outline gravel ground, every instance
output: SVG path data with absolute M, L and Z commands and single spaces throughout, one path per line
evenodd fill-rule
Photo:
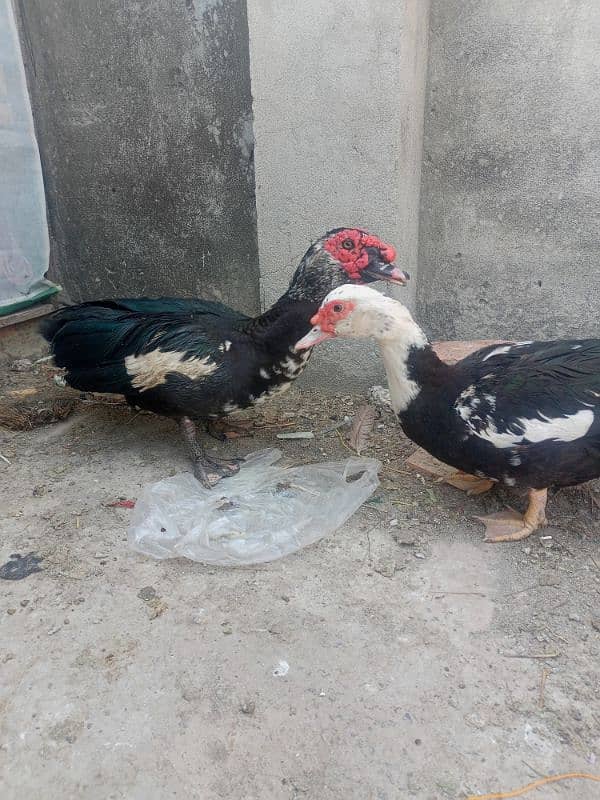
M 548 510 L 552 527 L 520 543 L 485 545 L 482 526 L 471 518 L 511 504 L 523 509 L 523 498 L 497 490 L 474 498 L 408 470 L 403 459 L 414 450 L 387 411 L 381 410 L 365 454 L 382 460 L 381 487 L 337 533 L 292 556 L 254 569 L 211 568 L 184 560 L 154 561 L 130 551 L 125 538 L 131 509 L 109 506 L 120 498 L 137 498 L 146 484 L 189 468 L 174 424 L 121 406 L 54 400 L 71 396 L 53 384 L 53 370 L 44 362 L 19 372 L 2 370 L 4 399 L 66 418 L 28 430 L 0 430 L 0 565 L 16 554 L 34 556 L 11 564 L 31 574 L 19 580 L 0 580 L 0 767 L 3 799 L 165 800 L 169 798 L 248 800 L 348 800 L 445 799 L 517 788 L 542 775 L 573 771 L 600 774 L 600 536 L 593 488 L 564 490 L 552 496 Z M 277 431 L 322 430 L 356 411 L 365 397 L 329 397 L 295 388 L 280 403 L 267 406 L 251 436 L 212 445 L 220 455 L 280 446 L 288 463 L 335 460 L 350 454 L 336 430 L 302 442 L 275 440 Z M 540 789 L 530 797 L 584 800 L 600 797 L 599 784 L 574 779 Z M 33 387 L 39 392 L 26 399 L 22 390 Z

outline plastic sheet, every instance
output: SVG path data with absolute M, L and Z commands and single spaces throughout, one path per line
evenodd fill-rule
M 189 473 L 180 474 L 147 487 L 136 504 L 129 533 L 129 543 L 134 550 L 158 559 L 181 557 L 213 565 L 238 566 L 267 562 L 290 554 L 319 540 L 339 527 L 368 499 L 379 484 L 377 474 L 381 463 L 370 458 L 350 458 L 344 461 L 284 468 L 275 464 L 282 457 L 279 450 L 269 449 L 249 455 L 236 476 L 222 480 L 213 490 L 207 490 Z
M 45 201 L 41 168 L 33 124 L 18 36 L 12 8 L 11 0 L 0 0 L 0 267 L 0 315 L 9 313 L 58 291 L 58 287 L 45 280 L 43 276 L 48 268 L 49 248 Z

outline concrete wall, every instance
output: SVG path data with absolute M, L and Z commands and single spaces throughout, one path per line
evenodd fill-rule
M 193 294 L 233 301 L 242 309 L 255 312 L 259 306 L 247 21 L 245 0 L 103 0 L 97 3 L 84 0 L 17 0 L 16 4 L 47 190 L 52 241 L 52 278 L 63 284 L 72 300 L 132 294 Z
M 600 182 L 600 57 L 600 4 L 595 0 L 432 0 L 420 232 L 418 314 L 433 335 L 444 337 L 484 337 L 552 338 L 560 335 L 600 335 L 600 209 L 598 201 Z
M 426 0 L 335 0 L 326 3 L 321 0 L 248 0 L 251 66 L 256 152 L 256 187 L 262 299 L 267 306 L 286 288 L 290 275 L 312 238 L 340 225 L 364 227 L 398 246 L 400 264 L 416 276 L 418 214 L 428 6 Z M 336 342 L 320 349 L 305 379 L 334 386 L 362 385 L 381 376 L 380 362 L 371 344 Z M 399 295 L 410 299 L 410 290 Z

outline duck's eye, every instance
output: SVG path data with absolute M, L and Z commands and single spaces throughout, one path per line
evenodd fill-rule
M 333 311 L 336 313 L 341 313 L 343 310 L 343 305 L 341 304 L 335 304 L 333 307 Z
M 348 238 L 343 241 L 341 245 L 343 249 L 350 250 L 354 249 L 354 243 L 352 239 Z

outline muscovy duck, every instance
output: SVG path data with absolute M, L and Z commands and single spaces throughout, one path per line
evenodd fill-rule
M 405 285 L 409 275 L 394 265 L 395 248 L 362 230 L 341 227 L 325 234 L 309 248 L 302 259 L 285 294 L 268 311 L 253 319 L 221 304 L 197 299 L 160 298 L 123 299 L 88 302 L 61 309 L 46 319 L 41 331 L 50 344 L 56 365 L 66 370 L 66 382 L 73 388 L 86 391 L 123 394 L 131 405 L 179 420 L 193 463 L 195 477 L 208 487 L 239 469 L 239 463 L 208 458 L 197 439 L 195 421 L 219 418 L 240 409 L 251 407 L 288 388 L 304 368 L 310 352 L 296 353 L 294 343 L 310 329 L 310 319 L 329 290 L 350 281 L 367 282 L 383 279 Z
M 480 518 L 486 526 L 486 541 L 498 542 L 524 539 L 544 523 L 548 486 L 570 486 L 600 477 L 600 339 L 523 342 L 485 347 L 452 365 L 442 362 L 404 305 L 364 286 L 347 285 L 330 292 L 312 321 L 314 328 L 295 345 L 300 352 L 331 336 L 374 337 L 380 345 L 389 384 L 392 405 L 407 436 L 438 459 L 463 472 L 528 489 L 528 507 L 523 517 L 511 511 Z

